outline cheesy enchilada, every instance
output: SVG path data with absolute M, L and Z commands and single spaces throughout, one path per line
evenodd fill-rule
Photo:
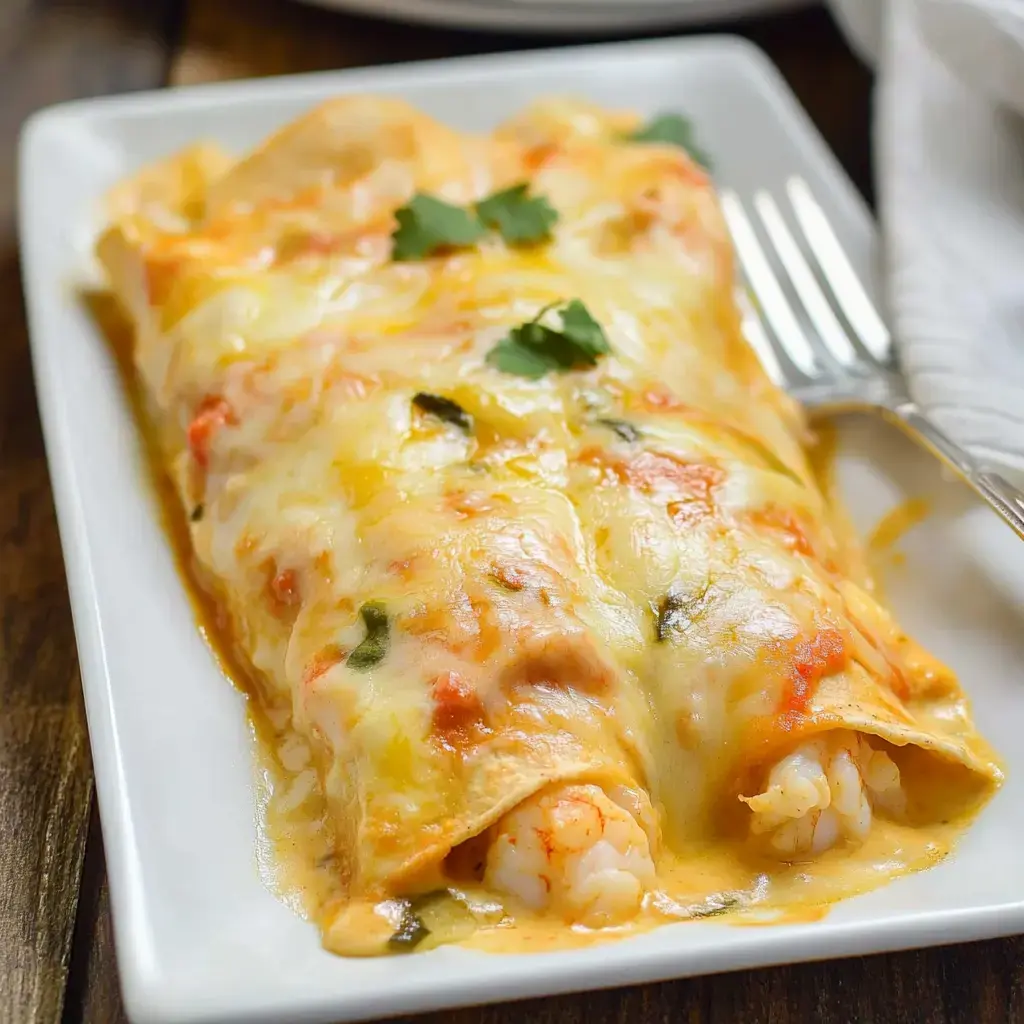
M 654 124 L 563 100 L 537 105 L 487 137 L 458 134 L 395 100 L 354 97 L 331 101 L 286 128 L 240 162 L 203 145 L 146 170 L 116 191 L 99 254 L 134 328 L 133 357 L 154 438 L 187 520 L 196 579 L 212 600 L 260 703 L 275 717 L 279 761 L 296 783 L 318 793 L 316 861 L 331 881 L 311 907 L 330 949 L 370 955 L 538 926 L 569 935 L 732 910 L 739 915 L 801 899 L 792 878 L 823 879 L 824 902 L 935 859 L 1001 778 L 996 760 L 974 729 L 957 679 L 902 632 L 872 594 L 871 582 L 808 464 L 800 412 L 766 378 L 739 330 L 730 245 L 708 176 L 670 121 Z

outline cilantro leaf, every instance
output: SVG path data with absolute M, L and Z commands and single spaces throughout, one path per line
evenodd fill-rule
M 489 352 L 486 360 L 502 372 L 532 379 L 539 379 L 553 369 L 559 368 L 542 349 L 533 347 L 523 342 L 519 329 L 514 329 Z
M 488 354 L 487 361 L 503 372 L 536 380 L 551 371 L 563 372 L 578 368 L 595 366 L 599 356 L 610 353 L 611 349 L 603 330 L 579 299 L 572 299 L 558 311 L 561 323 L 558 329 L 539 322 L 553 307 L 544 307 L 534 319 L 510 330 L 509 334 L 497 343 Z
M 488 228 L 499 231 L 508 245 L 534 244 L 550 238 L 552 226 L 559 216 L 544 197 L 529 196 L 529 183 L 523 182 L 487 197 L 468 210 L 448 203 L 435 197 L 420 193 L 395 212 L 397 227 L 393 233 L 392 258 L 397 261 L 421 259 L 443 249 L 471 246 L 487 233 Z
M 414 196 L 407 205 L 398 209 L 395 214 L 398 225 L 392 236 L 393 244 L 392 258 L 397 261 L 414 260 L 431 255 L 440 249 L 470 246 L 485 234 L 485 229 L 475 214 L 431 196 L 421 193 Z
M 550 238 L 552 225 L 558 220 L 558 213 L 543 196 L 529 196 L 529 183 L 523 182 L 487 197 L 476 205 L 476 211 L 480 218 L 487 226 L 500 232 L 505 242 L 511 246 L 537 243 Z
M 656 116 L 639 129 L 626 137 L 631 141 L 645 143 L 659 143 L 673 145 L 685 150 L 695 162 L 708 170 L 713 166 L 710 158 L 696 140 L 693 125 L 687 118 L 675 113 L 665 113 Z
M 583 303 L 577 299 L 572 299 L 561 313 L 563 335 L 574 343 L 577 348 L 594 363 L 598 356 L 607 354 L 611 351 L 607 339 L 601 326 L 591 315 Z

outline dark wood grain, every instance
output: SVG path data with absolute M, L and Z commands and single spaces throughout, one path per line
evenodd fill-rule
M 22 119 L 35 109 L 67 98 L 135 88 L 157 82 L 165 75 L 166 47 L 150 41 L 166 35 L 167 5 L 143 0 L 133 5 L 106 0 L 75 4 L 4 0 L 0 8 L 0 424 L 0 784 L 0 1021 L 46 1024 L 61 1018 L 92 785 L 75 651 L 65 580 L 32 386 L 14 228 L 16 140 Z
M 579 1024 L 717 1024 L 1016 1024 L 1024 1019 L 1024 975 L 1018 942 L 998 942 L 722 975 L 691 980 L 496 1006 L 414 1018 L 419 1024 Z
M 1006 941 L 748 972 L 409 1018 L 428 1024 L 648 1024 L 854 1024 L 1024 1024 L 1024 941 Z M 180 46 L 168 75 L 173 82 L 184 83 L 549 45 L 550 39 L 514 38 L 395 25 L 320 11 L 282 0 L 188 0 Z M 853 179 L 869 198 L 872 194 L 869 140 L 870 76 L 852 57 L 823 11 L 749 22 L 739 30 L 763 47 L 776 62 Z M 75 938 L 75 955 L 65 1014 L 66 1021 L 121 1024 L 125 1019 L 117 988 L 102 850 L 94 818 L 85 866 Z M 75 689 L 59 559 L 52 545 L 52 522 L 31 402 L 19 394 L 20 413 L 5 416 L 3 438 L 15 418 L 33 443 L 40 491 L 9 504 L 5 490 L 0 515 L 26 535 L 36 530 L 42 564 L 29 566 L 33 580 L 50 579 L 50 592 L 36 604 L 36 623 L 54 615 L 65 644 L 57 646 L 68 672 L 67 689 Z M 65 908 L 75 897 L 67 894 L 40 909 L 46 928 L 68 931 Z M 117 59 L 136 69 L 127 87 L 147 80 L 141 69 L 155 70 L 157 44 L 143 45 L 150 58 L 121 54 Z M 75 840 L 66 826 L 54 841 L 71 844 L 59 856 L 73 867 L 64 873 L 67 884 L 74 882 Z M 8 0 L 12 24 L 33 7 L 27 0 Z M 65 730 L 78 738 L 77 757 L 82 762 L 80 717 Z M 0 61 L 10 45 L 0 13 Z M 72 802 L 78 811 L 75 828 L 83 826 L 81 793 Z M 24 641 L 22 658 L 38 657 Z M 0 851 L 0 894 L 6 877 Z M 7 566 L 0 563 L 7 598 Z M 10 664 L 5 633 L 4 666 Z M 7 971 L 0 951 L 0 971 Z
M 122 1024 L 127 1021 L 121 1000 L 113 944 L 113 933 L 104 856 L 98 817 L 94 808 L 89 824 L 89 837 L 81 879 L 78 913 L 74 939 L 72 968 L 67 986 L 63 1024 Z

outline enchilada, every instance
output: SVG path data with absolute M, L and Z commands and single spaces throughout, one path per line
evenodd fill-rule
M 146 170 L 116 190 L 99 255 L 134 328 L 133 360 L 154 440 L 187 520 L 194 577 L 211 599 L 266 718 L 282 785 L 270 813 L 302 824 L 302 851 L 318 878 L 307 903 L 331 949 L 356 956 L 543 932 L 556 944 L 674 919 L 825 903 L 939 858 L 1002 776 L 954 676 L 903 633 L 875 597 L 861 558 L 811 470 L 800 412 L 766 378 L 739 330 L 731 250 L 702 156 L 672 119 L 654 123 L 564 100 L 539 104 L 486 137 L 458 134 L 395 100 L 355 97 L 325 103 L 240 161 L 202 145 Z

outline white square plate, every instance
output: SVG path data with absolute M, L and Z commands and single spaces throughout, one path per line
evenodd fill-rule
M 244 148 L 322 98 L 338 92 L 371 91 L 405 95 L 431 113 L 464 129 L 485 129 L 542 93 L 574 93 L 649 112 L 675 107 L 692 115 L 722 181 L 747 194 L 756 184 L 779 188 L 789 173 L 802 173 L 820 198 L 864 278 L 873 281 L 876 235 L 860 199 L 769 62 L 751 46 L 725 37 L 602 46 L 240 83 L 71 104 L 34 117 L 23 139 L 21 228 L 35 367 L 81 660 L 115 921 L 117 951 L 127 1008 L 135 1022 L 234 1022 L 346 1020 L 759 965 L 977 938 L 1023 930 L 1024 756 L 1018 743 L 1024 732 L 1024 545 L 958 485 L 943 482 L 934 463 L 882 426 L 862 421 L 844 429 L 840 473 L 857 523 L 867 528 L 900 498 L 927 496 L 935 511 L 905 542 L 906 566 L 888 581 L 889 595 L 906 625 L 958 670 L 974 701 L 979 726 L 1008 759 L 1008 781 L 951 858 L 936 868 L 838 906 L 819 924 L 753 928 L 712 921 L 671 925 L 629 940 L 578 951 L 500 956 L 447 947 L 404 959 L 346 960 L 322 952 L 316 931 L 265 890 L 256 871 L 253 758 L 242 698 L 220 676 L 199 634 L 144 477 L 142 450 L 111 356 L 75 292 L 93 271 L 89 256 L 104 190 L 143 163 L 205 135 Z

